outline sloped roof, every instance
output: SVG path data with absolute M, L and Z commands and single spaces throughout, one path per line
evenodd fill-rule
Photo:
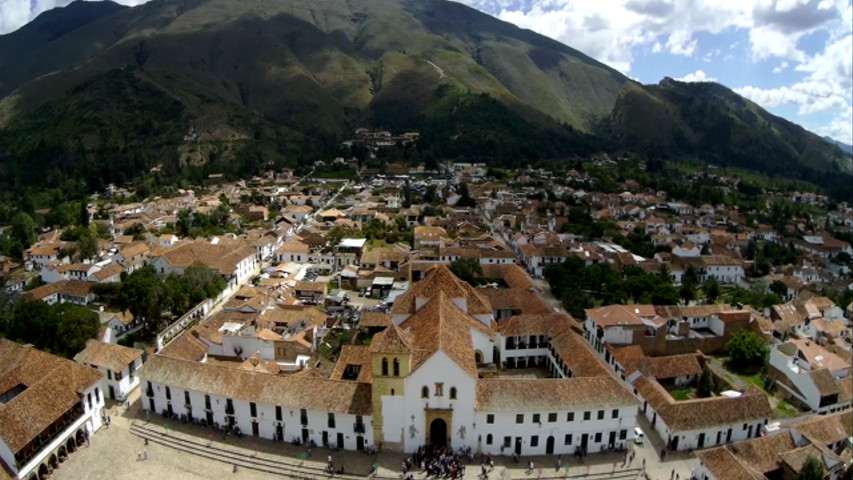
M 121 371 L 134 361 L 142 356 L 143 351 L 141 350 L 91 339 L 86 341 L 86 347 L 74 357 L 75 361 L 97 367 L 102 367 L 117 372 Z
M 792 425 L 793 428 L 802 433 L 815 443 L 826 446 L 853 436 L 853 410 L 848 409 L 843 411 L 825 415 L 819 415 L 796 423 Z
M 370 346 L 370 351 L 380 353 L 411 353 L 414 344 L 414 340 L 411 333 L 402 331 L 398 326 L 392 324 L 382 331 L 373 336 Z
M 766 480 L 764 475 L 753 468 L 747 463 L 741 460 L 724 446 L 695 452 L 696 456 L 705 467 L 709 471 L 713 474 L 715 478 L 730 480 Z
M 446 265 L 438 264 L 428 270 L 425 278 L 418 282 L 411 288 L 396 298 L 391 310 L 392 314 L 415 313 L 416 298 L 435 298 L 440 291 L 450 298 L 465 298 L 467 305 L 467 314 L 491 314 L 493 310 L 488 300 L 467 283 L 461 280 L 452 273 Z
M 93 368 L 4 339 L 0 339 L 0 393 L 4 393 L 18 386 L 22 386 L 26 388 L 12 399 L 0 405 L 0 437 L 13 453 L 18 452 L 49 426 L 58 420 L 67 411 L 80 402 L 85 391 L 97 385 L 103 376 Z
M 569 314 L 548 313 L 546 314 L 526 314 L 516 315 L 498 322 L 498 332 L 503 336 L 540 335 L 556 336 L 564 330 L 572 328 L 580 332 L 580 327 Z
M 189 390 L 208 392 L 214 395 L 294 408 L 304 408 L 315 411 L 362 415 L 369 415 L 371 411 L 371 384 L 317 378 L 306 376 L 287 376 L 244 370 L 218 365 L 188 361 L 157 355 L 144 365 L 140 372 L 141 379 Z
M 356 382 L 372 383 L 372 352 L 368 346 L 364 345 L 344 345 L 337 361 L 330 376 L 331 380 L 342 380 L 345 369 L 349 365 L 358 365 L 361 367 Z
M 652 378 L 641 375 L 632 382 L 639 393 L 649 404 L 670 429 L 674 431 L 697 430 L 767 419 L 771 417 L 771 409 L 766 396 L 754 386 L 749 387 L 741 396 L 735 398 L 717 397 L 680 401 L 675 401 L 657 381 Z
M 512 380 L 510 379 L 477 380 L 475 410 L 483 412 L 501 412 L 571 410 L 583 408 L 608 409 L 637 404 L 637 400 L 613 377 L 594 377 L 590 378 Z

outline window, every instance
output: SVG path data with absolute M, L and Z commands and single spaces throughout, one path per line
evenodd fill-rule
M 250 402 L 250 416 L 252 417 L 256 417 L 257 415 L 257 410 L 256 403 L 254 402 Z
M 612 412 L 611 418 L 615 419 L 618 418 L 618 413 L 619 413 L 618 409 L 613 409 Z
M 537 447 L 538 445 L 538 436 L 532 436 L 530 442 L 531 447 Z
M 595 435 L 594 440 L 595 443 L 600 443 L 602 438 L 602 434 L 601 432 L 597 432 Z
M 457 390 L 455 387 L 451 387 L 450 392 L 450 399 L 455 400 L 457 396 Z
M 189 391 L 184 391 L 185 406 L 189 407 L 191 404 L 190 396 Z
M 549 413 L 548 416 L 548 421 L 549 423 L 553 423 L 557 421 L 557 413 Z
M 91 393 L 88 393 L 87 396 L 88 405 L 89 409 L 92 409 L 92 398 Z
M 585 411 L 584 414 L 584 420 L 590 420 L 591 418 L 591 412 L 589 411 Z
M 564 444 L 567 445 L 571 445 L 572 443 L 572 434 L 566 434 L 564 438 Z
M 96 402 L 100 400 L 100 392 L 98 387 L 96 387 L 95 390 L 95 398 Z
M 421 397 L 423 398 L 427 398 L 429 397 L 428 388 L 427 386 L 423 386 L 421 390 Z
M 573 422 L 574 420 L 574 412 L 568 412 L 567 417 L 567 422 Z
M 205 408 L 208 410 L 212 409 L 211 408 L 211 398 L 209 394 L 206 394 L 205 397 Z
M 603 410 L 599 410 L 597 413 L 597 419 L 600 420 L 604 419 L 605 415 L 605 411 Z
M 116 381 L 120 381 L 122 379 L 122 375 L 120 371 L 116 371 L 114 376 Z
M 524 421 L 524 414 L 517 414 L 516 417 L 516 424 L 522 424 Z
M 503 445 L 505 448 L 509 448 L 511 445 L 511 437 L 505 435 Z
M 390 395 L 393 396 L 395 395 L 395 389 L 392 388 L 390 392 Z
M 381 375 L 384 376 L 388 376 L 388 362 L 387 358 L 383 358 L 382 360 L 381 367 Z
M 486 421 L 487 424 L 494 424 L 494 414 L 487 414 Z
M 621 440 L 625 440 L 627 437 L 627 430 L 623 429 L 621 431 L 620 429 L 619 439 Z
M 486 443 L 487 445 L 491 445 L 493 441 L 493 436 L 492 434 L 488 434 L 486 438 Z
M 171 400 L 171 394 L 170 387 L 166 385 L 165 390 L 166 398 L 167 400 Z
M 334 413 L 328 413 L 328 424 L 327 422 L 328 428 L 335 428 L 335 417 Z
M 435 383 L 435 396 L 443 396 L 443 383 Z
M 541 423 L 540 414 L 536 413 L 538 414 L 533 414 L 533 420 L 532 418 L 533 423 Z
M 275 409 L 275 414 L 277 422 L 282 420 L 282 407 L 280 406 L 276 406 Z
M 108 380 L 112 380 L 112 372 L 111 370 L 107 370 L 107 374 Z
M 393 375 L 396 376 L 400 376 L 400 366 L 398 358 L 394 358 L 393 361 Z

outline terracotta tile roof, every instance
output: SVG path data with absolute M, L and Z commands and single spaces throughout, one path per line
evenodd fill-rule
M 615 358 L 616 362 L 624 366 L 625 366 L 625 362 L 644 359 L 645 355 L 642 349 L 639 345 L 632 345 L 619 348 L 615 348 L 606 342 L 605 348 L 609 350 L 612 356 Z
M 430 355 L 441 350 L 463 370 L 474 378 L 478 377 L 471 334 L 471 329 L 475 328 L 487 335 L 494 336 L 494 334 L 477 320 L 459 309 L 443 291 L 439 291 L 437 295 L 431 298 L 427 303 L 400 325 L 400 329 L 413 335 L 413 349 L 427 351 Z M 413 364 L 412 370 L 416 369 L 418 365 Z
M 654 305 L 631 305 L 627 306 L 621 305 L 610 305 L 594 309 L 589 309 L 585 310 L 588 317 L 597 325 L 605 328 L 610 326 L 621 325 L 634 325 L 639 326 L 644 325 L 641 317 L 647 317 L 649 318 L 657 316 Z
M 126 246 L 120 249 L 118 253 L 123 259 L 127 259 L 141 255 L 149 251 L 149 248 L 147 244 L 143 242 L 138 242 Z
M 462 281 L 453 274 L 446 265 L 438 264 L 428 270 L 425 278 L 418 282 L 406 292 L 396 298 L 391 310 L 391 314 L 415 313 L 416 299 L 421 298 L 435 298 L 440 291 L 450 298 L 465 298 L 467 305 L 467 314 L 491 314 L 493 310 L 487 299 L 480 294 L 466 282 Z
M 19 385 L 26 387 L 23 391 L 9 401 L 0 404 L 0 437 L 13 453 L 17 453 L 43 431 L 59 419 L 62 415 L 81 401 L 86 390 L 97 385 L 102 378 L 100 373 L 93 368 L 4 339 L 0 339 L 0 393 L 5 393 Z
M 111 263 L 100 270 L 93 275 L 95 279 L 99 281 L 104 280 L 115 275 L 119 275 L 124 271 L 124 267 L 117 263 Z
M 749 440 L 730 444 L 726 446 L 729 451 L 756 470 L 762 473 L 766 473 L 771 472 L 779 468 L 778 461 L 778 454 L 798 447 L 789 431 L 785 431 L 777 434 L 754 438 Z
M 807 339 L 791 338 L 787 342 L 795 345 L 799 351 L 801 358 L 805 359 L 814 368 L 826 368 L 833 371 L 851 367 L 843 359 L 815 342 Z
M 573 330 L 567 329 L 551 338 L 551 344 L 557 354 L 571 371 L 574 377 L 588 377 L 613 376 L 614 372 L 593 350 L 589 344 L 580 334 Z
M 823 463 L 823 454 L 822 450 L 813 445 L 807 445 L 778 454 L 779 462 L 788 466 L 793 472 L 799 472 L 804 465 L 808 457 L 812 457 Z
M 286 376 L 238 369 L 225 366 L 193 362 L 157 355 L 144 365 L 140 372 L 141 379 L 171 386 L 225 397 L 294 408 L 305 408 L 313 411 L 360 415 L 371 415 L 371 385 L 366 383 L 330 380 L 308 376 Z
M 225 242 L 213 245 L 205 241 L 196 241 L 174 247 L 161 255 L 172 267 L 185 268 L 196 265 L 201 265 L 217 271 L 222 275 L 229 275 L 235 271 L 239 262 L 249 257 L 254 257 L 255 253 L 254 249 L 243 241 Z
M 391 314 L 380 312 L 362 312 L 358 325 L 361 327 L 386 327 L 391 325 Z
M 294 290 L 299 291 L 310 291 L 317 292 L 317 291 L 325 293 L 326 291 L 326 284 L 321 282 L 303 281 L 297 281 L 294 287 Z
M 836 382 L 829 370 L 825 368 L 820 368 L 810 372 L 810 375 L 820 395 L 823 396 L 838 394 L 841 392 L 839 385 Z
M 199 361 L 207 354 L 207 346 L 198 338 L 196 332 L 189 331 L 182 334 L 169 343 L 167 346 L 160 350 L 159 355 L 180 359 L 194 361 Z
M 640 359 L 624 361 L 622 365 L 627 376 L 635 371 L 639 371 L 644 375 L 658 379 L 666 379 L 684 376 L 699 375 L 702 373 L 702 368 L 698 361 L 696 354 L 682 354 L 668 356 L 650 357 L 646 356 Z
M 309 246 L 297 240 L 291 240 L 286 242 L 278 248 L 275 252 L 278 253 L 309 253 Z
M 261 358 L 259 354 L 255 353 L 244 361 L 238 368 L 244 370 L 262 373 L 277 374 L 281 372 L 281 370 L 277 363 L 273 361 L 267 361 Z
M 369 347 L 365 345 L 344 345 L 342 349 L 339 357 L 330 376 L 331 380 L 342 380 L 345 369 L 349 365 L 361 365 L 356 382 L 372 383 L 372 353 Z
M 398 326 L 392 324 L 380 332 L 374 335 L 371 341 L 370 348 L 370 352 L 385 353 L 411 353 L 414 347 L 414 342 L 413 335 L 400 329 Z
M 532 291 L 524 289 L 509 289 L 477 288 L 477 292 L 486 298 L 494 310 L 511 310 L 529 314 L 547 314 L 553 311 L 542 299 L 538 294 Z
M 724 446 L 700 451 L 694 453 L 707 470 L 713 474 L 715 478 L 730 480 L 766 480 L 765 476 L 753 468 L 747 463 L 741 460 Z
M 632 382 L 634 386 L 642 397 L 655 411 L 672 431 L 697 430 L 742 423 L 747 423 L 770 418 L 772 412 L 766 395 L 755 387 L 750 387 L 740 396 L 735 398 L 715 397 L 676 402 L 657 381 L 652 378 L 641 375 Z
M 26 299 L 39 300 L 47 297 L 56 293 L 81 297 L 85 297 L 90 294 L 95 282 L 91 282 L 76 280 L 62 280 L 57 282 L 41 286 L 27 292 L 23 295 Z
M 715 304 L 713 305 L 680 306 L 678 305 L 656 306 L 654 308 L 658 315 L 668 319 L 673 318 L 680 319 L 685 316 L 689 318 L 708 317 L 732 310 L 731 305 Z
M 637 400 L 616 380 L 610 377 L 591 378 L 515 380 L 507 379 L 477 381 L 475 410 L 482 412 L 512 412 L 565 410 L 587 408 L 614 408 L 638 404 Z
M 296 305 L 264 310 L 259 317 L 260 320 L 267 322 L 280 327 L 290 325 L 295 325 L 302 324 L 306 326 L 320 326 L 327 320 L 327 315 L 318 308 L 311 306 L 307 306 Z
M 792 427 L 805 435 L 811 440 L 817 444 L 826 446 L 853 436 L 853 410 L 848 409 L 843 411 L 825 415 L 819 415 L 793 424 Z
M 86 341 L 86 347 L 74 357 L 75 361 L 97 367 L 102 367 L 116 372 L 120 372 L 130 364 L 142 356 L 143 351 L 138 349 L 98 341 L 98 340 L 91 339 Z
M 510 336 L 533 335 L 546 335 L 550 337 L 555 337 L 567 329 L 574 329 L 580 332 L 580 328 L 571 316 L 567 314 L 547 313 L 549 314 L 526 314 L 518 315 L 499 321 L 497 329 L 500 334 L 505 337 Z
M 483 272 L 483 276 L 487 278 L 500 278 L 506 283 L 509 288 L 529 289 L 536 286 L 530 277 L 520 266 L 513 264 L 487 264 L 481 266 Z

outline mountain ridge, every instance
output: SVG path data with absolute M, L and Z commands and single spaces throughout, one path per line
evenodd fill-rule
M 559 159 L 617 150 L 674 160 L 684 157 L 701 158 L 714 163 L 753 167 L 776 175 L 789 171 L 821 181 L 825 176 L 849 170 L 849 157 L 816 135 L 769 113 L 719 84 L 684 84 L 671 79 L 644 86 L 568 46 L 459 4 L 440 0 L 321 0 L 308 4 L 293 0 L 155 0 L 133 8 L 76 6 L 54 12 L 11 34 L 0 36 L 0 47 L 13 44 L 50 22 L 64 26 L 53 29 L 58 35 L 16 54 L 23 59 L 14 64 L 0 62 L 0 143 L 8 146 L 0 155 L 0 172 L 18 172 L 27 159 L 51 153 L 63 160 L 51 162 L 59 171 L 76 170 L 95 189 L 97 175 L 106 175 L 102 156 L 116 156 L 134 168 L 123 169 L 125 177 L 164 163 L 173 176 L 197 167 L 249 173 L 268 165 L 299 164 L 317 156 L 336 154 L 341 137 L 362 125 L 395 130 L 422 130 L 424 142 L 418 147 L 419 157 L 451 156 L 517 164 L 548 158 Z M 118 97 L 104 100 L 113 126 L 103 125 L 87 100 L 100 96 Z M 34 116 L 61 112 L 80 121 L 73 129 L 59 117 L 55 127 Z M 132 154 L 125 152 L 142 135 L 159 148 Z M 38 143 L 23 140 L 35 124 L 49 130 Z M 128 105 L 150 112 L 150 121 L 138 123 Z M 182 137 L 191 126 L 199 134 L 190 142 Z

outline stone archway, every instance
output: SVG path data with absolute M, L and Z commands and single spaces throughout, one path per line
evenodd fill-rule
M 441 418 L 435 418 L 430 425 L 430 445 L 438 447 L 445 447 L 447 442 L 447 423 Z
M 66 444 L 66 448 L 69 453 L 75 452 L 77 445 L 73 436 L 67 439 Z
M 57 451 L 59 462 L 64 462 L 68 455 L 67 449 L 66 448 L 64 444 L 59 446 Z
M 38 477 L 42 479 L 46 478 L 49 474 L 50 472 L 49 466 L 45 463 L 41 463 L 38 469 Z

